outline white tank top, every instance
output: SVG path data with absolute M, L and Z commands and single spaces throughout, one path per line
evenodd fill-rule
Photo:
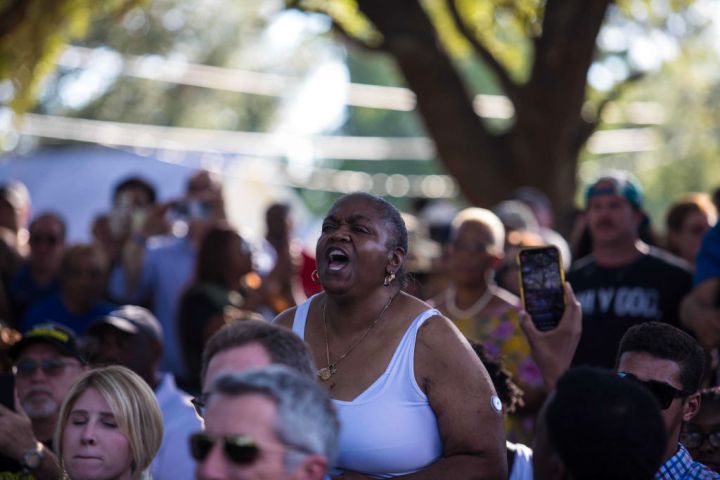
M 340 422 L 339 457 L 336 465 L 338 469 L 356 471 L 375 478 L 388 478 L 409 474 L 426 467 L 440 459 L 442 455 L 442 445 L 435 415 L 426 396 L 416 383 L 414 372 L 414 354 L 417 331 L 427 319 L 440 313 L 434 309 L 428 309 L 416 317 L 403 336 L 385 372 L 369 387 L 352 401 L 332 400 L 338 413 Z M 292 330 L 303 339 L 311 298 L 297 307 Z

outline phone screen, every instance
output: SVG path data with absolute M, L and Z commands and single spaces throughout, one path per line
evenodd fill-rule
M 518 255 L 518 261 L 520 269 L 521 291 L 522 299 L 525 309 L 530 315 L 537 329 L 543 331 L 554 329 L 559 323 L 565 308 L 564 295 L 564 274 L 559 251 L 556 247 L 548 246 L 549 247 L 530 248 L 521 250 Z
M 12 373 L 2 373 L 0 376 L 0 404 L 14 411 L 14 400 L 15 378 Z

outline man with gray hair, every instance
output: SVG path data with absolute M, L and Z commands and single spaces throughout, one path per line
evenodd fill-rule
M 205 417 L 205 431 L 190 435 L 190 450 L 197 461 L 196 478 L 200 480 L 217 480 L 234 478 L 289 480 L 322 480 L 336 459 L 339 429 L 339 421 L 328 394 L 312 380 L 282 365 L 274 365 L 261 369 L 251 369 L 241 373 L 224 373 L 214 382 Z

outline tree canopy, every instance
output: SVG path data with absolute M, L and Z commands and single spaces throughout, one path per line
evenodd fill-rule
M 520 185 L 533 185 L 546 192 L 560 212 L 570 210 L 575 196 L 578 162 L 582 147 L 601 122 L 603 109 L 619 96 L 624 86 L 643 76 L 643 65 L 632 57 L 629 46 L 612 51 L 598 49 L 598 36 L 606 22 L 631 24 L 640 32 L 660 31 L 668 35 L 676 35 L 679 29 L 672 29 L 673 22 L 683 21 L 681 14 L 690 1 L 654 2 L 639 0 L 614 1 L 608 0 L 497 0 L 493 1 L 463 0 L 288 0 L 289 7 L 325 13 L 332 18 L 336 29 L 352 44 L 387 54 L 395 60 L 408 86 L 417 95 L 417 106 L 426 130 L 435 142 L 440 160 L 448 172 L 455 177 L 467 199 L 474 204 L 492 205 Z M 500 93 L 511 101 L 514 114 L 510 122 L 481 121 L 472 104 L 478 87 L 468 73 L 468 63 L 481 62 L 492 74 L 494 81 L 485 91 Z M 625 68 L 606 91 L 594 90 L 588 83 L 588 73 L 593 63 L 611 56 Z
M 13 92 L 12 106 L 17 111 L 25 111 L 34 103 L 40 83 L 45 76 L 55 68 L 54 62 L 70 40 L 78 38 L 86 34 L 93 18 L 100 16 L 120 16 L 131 8 L 145 2 L 141 0 L 105 0 L 101 2 L 90 0 L 59 0 L 50 2 L 43 0 L 9 0 L 0 3 L 0 81 L 10 81 Z

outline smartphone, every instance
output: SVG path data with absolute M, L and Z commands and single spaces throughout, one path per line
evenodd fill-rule
M 544 246 L 523 249 L 518 253 L 517 260 L 519 267 L 521 297 L 525 309 L 530 315 L 537 329 L 541 331 L 547 331 L 556 328 L 559 323 L 565 309 L 564 288 L 564 274 L 560 252 L 555 246 Z
M 196 219 L 204 219 L 208 218 L 210 211 L 210 207 L 208 203 L 197 200 L 178 202 L 172 209 L 172 214 L 174 218 L 183 220 Z
M 15 377 L 12 373 L 0 373 L 0 404 L 14 411 L 15 410 L 14 405 Z

